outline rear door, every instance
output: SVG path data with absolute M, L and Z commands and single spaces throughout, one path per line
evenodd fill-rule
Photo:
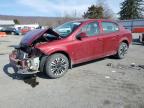
M 108 22 L 104 21 L 105 22 L 101 22 L 102 32 L 102 33 L 98 40 L 101 41 L 103 41 L 103 50 L 104 54 L 103 52 L 104 56 L 106 56 L 111 55 L 115 53 L 117 48 L 118 42 L 119 31 L 119 27 L 116 23 L 112 22 Z

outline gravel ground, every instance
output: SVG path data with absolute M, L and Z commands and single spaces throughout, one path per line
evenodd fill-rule
M 9 64 L 8 55 L 11 51 L 13 49 L 12 46 L 18 44 L 22 36 L 8 36 L 6 37 L 0 37 L 0 108 L 144 108 L 144 70 L 142 66 L 141 67 L 138 65 L 144 65 L 144 47 L 140 44 L 135 42 L 131 45 L 128 53 L 125 59 L 121 60 L 118 60 L 110 58 L 106 58 L 82 64 L 76 66 L 71 70 L 63 77 L 59 79 L 49 79 L 43 74 L 37 74 L 37 76 L 30 79 L 25 79 L 21 76 L 17 77 L 14 73 L 14 71 Z M 136 41 L 136 38 L 133 39 Z

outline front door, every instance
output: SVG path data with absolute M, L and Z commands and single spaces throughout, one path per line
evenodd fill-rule
M 80 40 L 76 39 L 73 45 L 73 49 L 74 53 L 73 51 L 74 57 L 73 55 L 75 63 L 79 63 L 91 60 L 98 57 L 99 56 L 103 53 L 102 43 L 101 42 L 97 40 L 97 38 L 99 35 L 100 31 L 99 27 L 99 23 L 97 22 L 93 22 L 89 23 L 82 27 L 79 33 L 84 32 L 88 35 Z

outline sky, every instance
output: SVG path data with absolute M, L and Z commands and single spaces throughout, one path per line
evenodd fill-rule
M 68 15 L 72 15 L 76 14 L 76 16 L 80 17 L 87 9 L 87 8 L 93 4 L 96 4 L 100 2 L 96 0 L 0 0 L 0 15 L 8 15 L 25 16 L 39 16 L 56 17 L 62 17 Z M 118 13 L 120 9 L 120 3 L 124 0 L 100 0 L 105 2 L 104 3 L 115 13 Z

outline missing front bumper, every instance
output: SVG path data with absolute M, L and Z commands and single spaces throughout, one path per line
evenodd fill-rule
M 34 74 L 38 72 L 39 72 L 39 64 L 40 60 L 39 62 L 39 57 L 36 57 L 27 59 L 23 59 L 21 60 L 16 58 L 16 51 L 13 51 L 9 56 L 10 64 L 14 67 L 12 68 L 16 69 L 18 74 Z

